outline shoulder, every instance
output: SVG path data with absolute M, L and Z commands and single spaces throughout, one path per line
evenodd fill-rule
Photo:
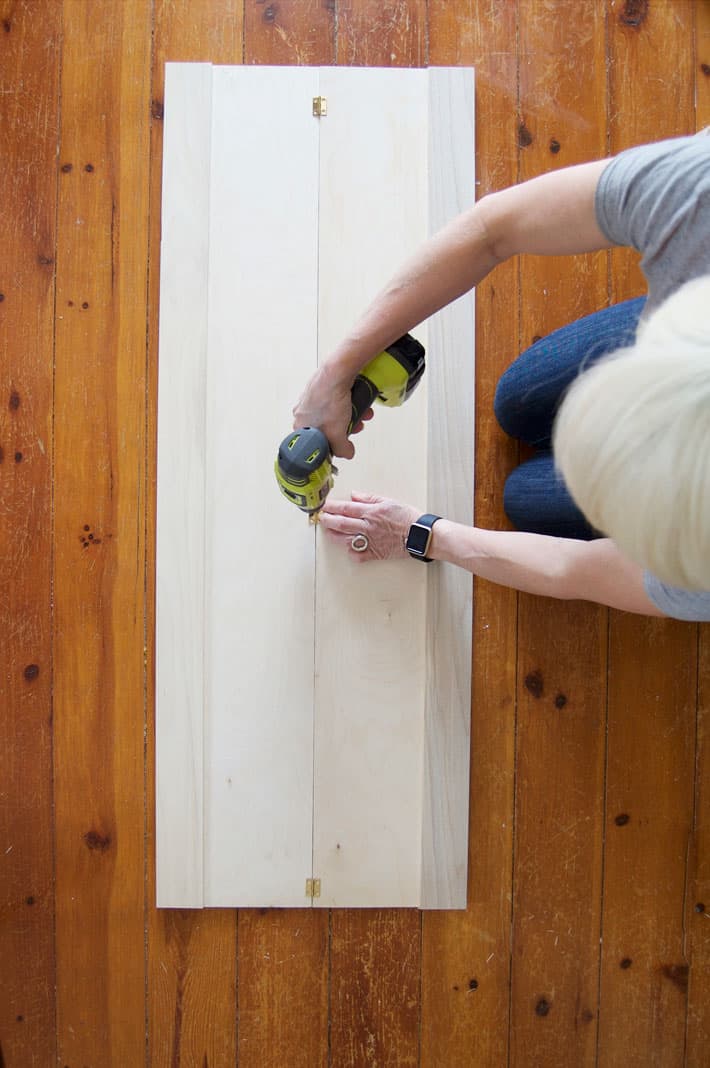
M 596 196 L 597 216 L 607 234 L 626 210 L 638 211 L 638 197 L 658 201 L 661 194 L 668 194 L 675 187 L 681 188 L 684 195 L 698 194 L 703 188 L 710 188 L 710 175 L 707 170 L 710 159 L 710 127 L 697 134 L 638 146 L 624 150 L 610 160 L 600 176 Z
M 675 619 L 696 622 L 710 621 L 710 592 L 686 590 L 666 584 L 646 570 L 644 574 L 644 587 L 649 598 L 663 614 Z
M 710 136 L 703 132 L 695 135 L 663 141 L 626 150 L 611 160 L 601 174 L 595 196 L 595 210 L 598 226 L 612 244 L 631 246 L 642 254 L 641 266 L 649 285 L 649 302 L 646 315 L 683 283 L 710 271 Z

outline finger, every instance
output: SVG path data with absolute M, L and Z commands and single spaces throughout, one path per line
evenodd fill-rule
M 362 520 L 366 518 L 366 510 L 361 503 L 351 501 L 332 499 L 328 499 L 322 510 L 321 515 L 333 515 L 348 516 L 353 519 Z
M 357 533 L 362 533 L 362 521 L 342 515 L 326 514 L 322 513 L 319 525 L 323 527 L 327 532 L 346 536 L 350 538 L 354 537 Z
M 381 496 L 373 495 L 368 493 L 364 493 L 360 491 L 351 491 L 351 499 L 353 503 L 360 504 L 376 504 L 381 503 L 385 500 Z
M 371 407 L 365 411 L 361 416 L 358 422 L 353 427 L 350 432 L 352 434 L 359 434 L 364 428 L 364 424 L 372 419 L 375 413 Z

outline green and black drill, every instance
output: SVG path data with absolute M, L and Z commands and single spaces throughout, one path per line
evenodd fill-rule
M 337 469 L 333 466 L 330 445 L 322 430 L 311 426 L 292 431 L 281 442 L 275 463 L 275 475 L 282 494 L 315 521 L 332 487 Z M 425 370 L 425 351 L 422 345 L 407 333 L 374 358 L 357 377 L 352 388 L 352 412 L 348 430 L 348 435 L 375 400 L 389 407 L 400 406 L 406 401 L 420 380 Z

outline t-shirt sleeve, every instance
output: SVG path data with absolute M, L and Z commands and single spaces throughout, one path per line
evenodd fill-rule
M 696 592 L 685 590 L 665 584 L 647 570 L 644 574 L 644 587 L 649 598 L 658 609 L 669 617 L 680 620 L 701 622 L 710 620 L 710 592 Z
M 595 206 L 597 222 L 611 243 L 633 247 L 642 254 L 641 266 L 649 284 L 649 308 L 660 303 L 684 282 L 710 272 L 710 136 L 704 133 L 668 140 L 627 150 L 614 157 L 603 171 L 596 191 Z

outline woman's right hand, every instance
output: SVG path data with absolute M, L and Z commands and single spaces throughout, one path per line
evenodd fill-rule
M 355 449 L 348 437 L 348 427 L 352 413 L 351 390 L 354 379 L 346 379 L 334 372 L 330 363 L 326 362 L 311 376 L 301 396 L 293 409 L 294 429 L 307 426 L 320 428 L 326 436 L 334 456 L 350 459 L 354 456 Z M 362 423 L 372 418 L 372 409 L 368 409 L 362 416 L 362 420 L 350 433 L 358 433 L 362 428 Z

